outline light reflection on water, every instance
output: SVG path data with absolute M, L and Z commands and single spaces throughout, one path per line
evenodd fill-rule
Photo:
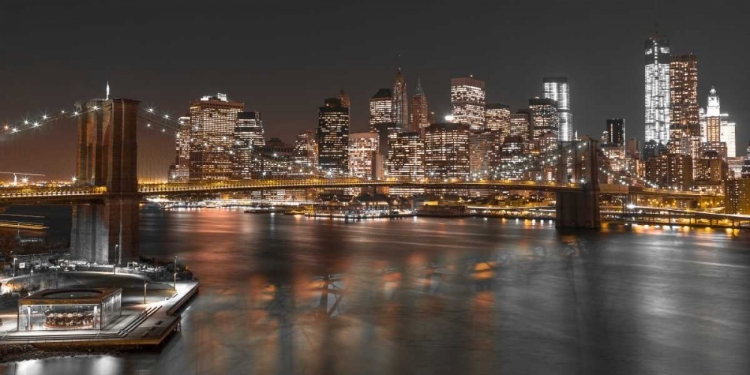
M 26 362 L 7 368 L 22 373 L 160 373 L 172 374 L 237 373 L 513 373 L 691 373 L 697 370 L 736 370 L 748 367 L 748 292 L 750 279 L 746 268 L 710 266 L 714 264 L 749 265 L 750 237 L 723 231 L 608 228 L 600 232 L 560 233 L 547 223 L 493 219 L 419 219 L 348 222 L 279 215 L 247 215 L 235 210 L 176 211 L 142 213 L 142 255 L 170 260 L 175 255 L 201 279 L 201 293 L 183 314 L 183 329 L 159 353 L 134 353 L 102 363 L 98 358 L 71 358 Z M 722 350 L 698 350 L 705 341 Z M 658 355 L 678 357 L 679 361 L 656 361 Z M 714 314 L 718 307 L 722 318 L 703 319 Z M 696 330 L 686 333 L 683 328 L 698 325 Z

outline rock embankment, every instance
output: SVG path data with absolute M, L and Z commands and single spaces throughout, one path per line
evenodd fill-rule
M 19 361 L 43 359 L 55 357 L 72 357 L 98 355 L 120 355 L 118 351 L 110 349 L 90 349 L 74 350 L 70 348 L 48 349 L 40 349 L 28 344 L 11 344 L 7 345 L 0 345 L 0 363 L 17 362 Z

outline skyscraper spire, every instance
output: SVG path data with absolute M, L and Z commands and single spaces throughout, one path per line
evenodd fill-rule
M 423 90 L 421 84 L 421 78 L 418 76 L 414 95 L 424 95 Z

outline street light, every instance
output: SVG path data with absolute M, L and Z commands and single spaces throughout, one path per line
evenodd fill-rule
M 143 303 L 146 304 L 147 288 L 148 282 L 147 284 L 145 277 L 144 279 L 144 290 Z
M 115 256 L 116 256 L 114 265 L 113 266 L 113 274 L 116 274 L 116 268 L 118 264 L 119 256 L 118 258 L 119 244 L 115 244 Z
M 174 279 L 173 283 L 173 287 L 176 291 L 176 286 L 177 268 L 177 258 L 175 255 L 174 260 L 174 268 L 173 273 Z

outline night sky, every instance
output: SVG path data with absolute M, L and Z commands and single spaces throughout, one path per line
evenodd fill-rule
M 715 85 L 723 108 L 737 124 L 738 155 L 743 155 L 749 136 L 750 107 L 746 104 L 750 85 L 747 8 L 744 1 L 660 1 L 656 12 L 654 1 L 369 1 L 327 2 L 309 1 L 58 1 L 4 1 L 0 7 L 0 123 L 17 123 L 26 117 L 72 108 L 74 101 L 104 96 L 105 81 L 110 81 L 112 96 L 133 98 L 175 116 L 185 113 L 191 100 L 220 91 L 245 104 L 247 109 L 262 111 L 267 136 L 291 142 L 299 131 L 317 127 L 317 107 L 344 88 L 352 99 L 352 132 L 367 130 L 369 98 L 381 87 L 390 87 L 398 64 L 404 69 L 410 96 L 420 75 L 432 111 L 440 117 L 450 112 L 449 79 L 471 74 L 487 83 L 487 102 L 505 102 L 514 110 L 527 106 L 528 97 L 541 96 L 542 76 L 569 77 L 574 130 L 599 138 L 607 118 L 625 117 L 628 135 L 644 140 L 644 41 L 653 31 L 658 17 L 660 33 L 671 40 L 672 54 L 696 53 L 699 61 L 699 103 L 705 107 L 709 88 Z M 76 129 L 72 121 L 0 139 L 0 171 L 38 172 L 58 179 L 73 176 Z M 167 165 L 175 158 L 173 136 L 142 128 L 139 148 L 142 176 L 166 178 Z

